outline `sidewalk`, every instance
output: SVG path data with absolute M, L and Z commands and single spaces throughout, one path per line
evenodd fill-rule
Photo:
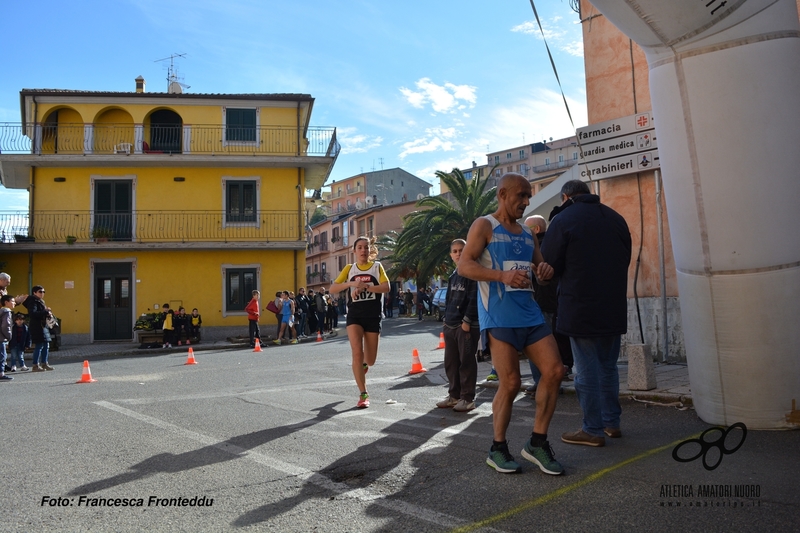
M 656 388 L 648 391 L 632 391 L 628 389 L 628 367 L 626 362 L 618 363 L 620 386 L 620 397 L 631 397 L 638 400 L 655 402 L 660 404 L 677 402 L 686 405 L 693 405 L 687 364 L 676 364 L 654 363 L 656 378 Z M 528 375 L 528 379 L 523 379 L 521 390 L 522 391 L 531 384 L 527 362 L 521 359 L 522 366 L 521 368 L 523 376 Z M 562 388 L 564 393 L 575 394 L 575 389 L 574 381 L 562 381 Z M 482 380 L 478 382 L 478 387 L 497 388 L 499 382 Z M 488 374 L 490 363 L 482 365 Z

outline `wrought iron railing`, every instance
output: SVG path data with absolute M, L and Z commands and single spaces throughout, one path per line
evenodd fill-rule
M 567 160 L 550 163 L 531 167 L 531 170 L 535 173 L 539 173 L 547 171 L 554 170 L 571 167 L 577 163 L 577 159 L 567 159 Z
M 0 154 L 71 155 L 99 155 L 118 154 L 122 155 L 185 154 L 242 155 L 313 156 L 336 157 L 340 149 L 335 128 L 311 127 L 306 130 L 306 136 L 298 141 L 298 129 L 293 127 L 265 126 L 180 125 L 115 124 L 47 123 L 26 124 L 25 128 L 19 123 L 0 123 Z
M 253 213 L 248 222 L 237 222 L 244 217 L 221 211 L 134 211 L 130 213 L 101 213 L 90 211 L 37 211 L 33 217 L 24 212 L 0 212 L 0 241 L 5 242 L 69 243 L 109 240 L 122 242 L 127 241 L 155 243 L 162 242 L 248 242 L 295 241 L 303 237 L 298 228 L 299 221 L 297 211 L 264 211 Z

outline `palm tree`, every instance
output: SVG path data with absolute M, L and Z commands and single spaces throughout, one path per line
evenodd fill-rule
M 452 202 L 441 196 L 423 198 L 415 204 L 422 209 L 410 213 L 404 217 L 404 225 L 401 233 L 391 233 L 384 236 L 378 244 L 382 248 L 392 251 L 386 259 L 392 263 L 389 273 L 390 277 L 416 278 L 420 281 L 426 280 L 435 275 L 445 276 L 451 267 L 448 261 L 451 241 L 457 238 L 466 238 L 470 226 L 476 218 L 494 212 L 497 207 L 495 187 L 485 191 L 487 180 L 481 176 L 468 180 L 459 169 L 455 168 L 450 172 L 437 171 L 436 174 L 452 193 Z

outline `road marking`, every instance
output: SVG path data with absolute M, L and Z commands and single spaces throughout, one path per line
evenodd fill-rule
M 463 519 L 397 500 L 388 500 L 385 494 L 377 494 L 366 488 L 353 489 L 344 483 L 336 482 L 327 477 L 307 469 L 280 460 L 261 453 L 239 447 L 212 437 L 189 430 L 151 416 L 145 415 L 107 401 L 93 402 L 99 406 L 140 421 L 171 432 L 185 439 L 194 441 L 206 446 L 210 446 L 235 456 L 241 457 L 310 483 L 343 497 L 374 504 L 394 511 L 409 516 L 444 527 L 450 527 L 454 524 L 462 525 L 476 529 L 498 530 L 481 526 L 474 527 Z M 442 445 L 429 443 L 417 448 L 402 458 L 399 465 L 384 474 L 381 478 L 390 475 L 402 465 L 407 469 L 410 461 L 418 454 Z M 436 438 L 440 432 L 436 432 L 431 439 Z M 468 420 L 458 425 L 467 425 Z
M 567 494 L 577 489 L 594 482 L 614 471 L 635 462 L 676 446 L 685 440 L 698 437 L 701 433 L 697 433 L 662 446 L 649 450 L 591 474 L 576 482 L 556 490 L 485 519 L 474 522 L 470 524 L 453 529 L 450 533 L 465 533 L 485 528 L 494 523 L 504 520 L 522 512 L 535 508 Z

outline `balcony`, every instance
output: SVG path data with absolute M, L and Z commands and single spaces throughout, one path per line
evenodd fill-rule
M 41 247 L 94 245 L 99 242 L 107 240 L 109 245 L 125 248 L 148 247 L 159 244 L 190 243 L 194 245 L 205 243 L 217 243 L 221 245 L 240 245 L 244 247 L 262 247 L 269 243 L 292 243 L 290 247 L 303 249 L 305 244 L 296 211 L 264 211 L 248 216 L 248 222 L 236 222 L 231 214 L 221 211 L 137 211 L 129 213 L 100 213 L 92 211 L 36 211 L 33 217 L 23 212 L 0 212 L 0 242 L 28 248 L 34 245 Z
M 307 188 L 318 189 L 323 185 L 340 151 L 335 128 L 309 127 L 302 133 L 293 127 L 267 126 L 240 127 L 194 124 L 161 125 L 113 123 L 86 124 L 78 123 L 0 123 L 0 160 L 3 164 L 3 183 L 6 187 L 26 188 L 31 167 L 127 166 L 132 167 L 165 164 L 191 166 L 207 166 L 211 163 L 220 165 L 218 156 L 226 157 L 224 164 L 232 166 L 254 166 L 253 157 L 264 157 L 255 164 L 275 167 L 286 166 L 306 168 Z
M 347 190 L 347 195 L 363 192 L 364 189 L 362 185 L 356 185 L 358 186 L 349 187 L 348 185 Z
M 548 164 L 535 166 L 531 167 L 532 173 L 539 173 L 551 171 L 553 170 L 569 168 L 577 163 L 577 159 L 568 159 L 570 160 L 560 161 Z

